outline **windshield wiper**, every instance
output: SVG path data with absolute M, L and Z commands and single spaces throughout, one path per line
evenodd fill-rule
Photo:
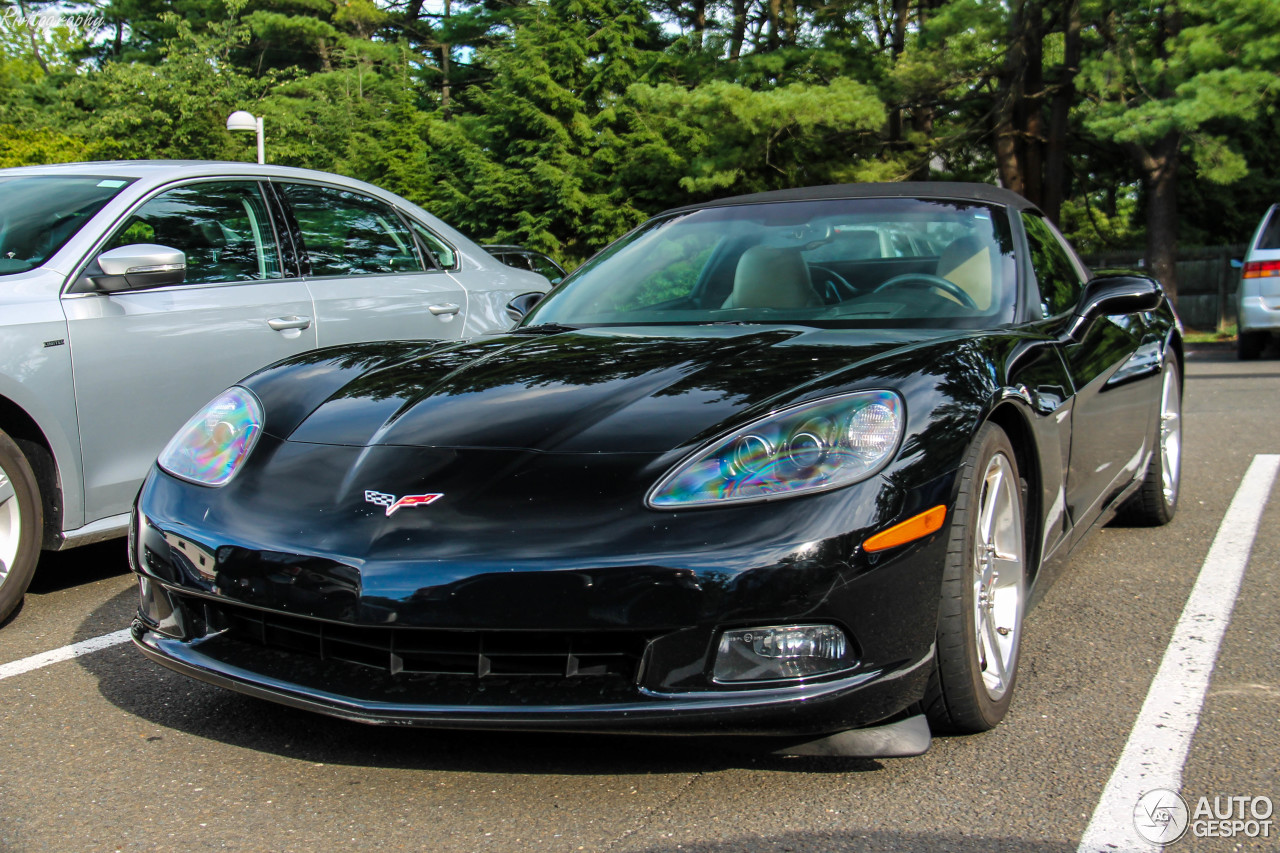
M 521 327 L 515 329 L 510 332 L 514 334 L 557 334 L 566 332 L 577 331 L 580 327 L 556 323 L 544 323 Z

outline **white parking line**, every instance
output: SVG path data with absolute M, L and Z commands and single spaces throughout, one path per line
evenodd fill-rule
M 1146 853 L 1163 849 L 1139 837 L 1134 825 L 1134 809 L 1142 795 L 1155 788 L 1180 789 L 1183 769 L 1222 639 L 1227 628 L 1264 508 L 1280 468 L 1280 455 L 1255 455 L 1228 509 L 1182 613 L 1131 734 L 1080 843 L 1077 853 Z
M 89 639 L 9 663 L 0 665 L 0 680 L 15 676 L 54 664 L 130 641 L 130 631 L 126 629 L 119 631 Z

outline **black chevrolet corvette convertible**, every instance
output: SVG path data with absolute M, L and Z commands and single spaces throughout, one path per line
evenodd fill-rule
M 211 401 L 167 446 L 139 495 L 129 546 L 142 597 L 132 636 L 145 655 L 183 674 L 269 700 L 364 722 L 461 728 L 757 735 L 791 739 L 797 751 L 892 755 L 923 751 L 932 731 L 989 730 L 1005 716 L 1016 685 L 1023 617 L 1088 531 L 1118 515 L 1140 525 L 1168 522 L 1178 503 L 1182 329 L 1156 280 L 1132 273 L 1092 274 L 1035 208 L 1013 193 L 977 184 L 904 184 L 809 188 L 745 196 L 667 211 L 617 240 L 549 293 L 514 298 L 511 330 L 463 342 L 388 342 L 319 350 L 266 367 Z

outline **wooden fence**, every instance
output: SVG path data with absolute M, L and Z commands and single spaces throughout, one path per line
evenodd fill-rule
M 1179 249 L 1176 262 L 1178 289 L 1175 305 L 1185 325 L 1198 330 L 1211 331 L 1236 321 L 1235 294 L 1240 282 L 1240 270 L 1231 264 L 1242 259 L 1247 249 L 1246 243 L 1188 249 Z M 1143 250 L 1131 250 L 1120 250 L 1083 257 L 1084 262 L 1094 269 L 1117 268 L 1144 268 Z

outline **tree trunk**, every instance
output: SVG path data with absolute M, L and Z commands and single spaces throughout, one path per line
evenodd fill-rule
M 1074 103 L 1076 91 L 1074 81 L 1079 71 L 1083 44 L 1079 0 L 1067 0 L 1063 12 L 1064 57 L 1052 99 L 1047 145 L 1042 207 L 1048 218 L 1056 224 L 1060 224 L 1061 206 L 1068 193 L 1068 173 L 1066 163 L 1070 110 Z
M 1023 195 L 1038 206 L 1043 200 L 1043 150 L 1046 131 L 1043 114 L 1044 81 L 1043 72 L 1043 16 L 1039 2 L 1028 2 L 1024 34 L 1026 53 L 1022 98 L 1019 110 L 1019 123 L 1022 129 L 1020 140 L 1022 151 Z
M 781 37 L 780 28 L 782 15 L 781 12 L 781 0 L 768 0 L 767 5 L 768 27 L 768 35 L 767 46 L 770 51 L 775 50 L 781 45 Z
M 693 34 L 693 40 L 697 49 L 701 50 L 704 42 L 704 35 L 707 25 L 706 8 L 707 4 L 706 0 L 694 0 L 692 7 L 691 21 Z
M 914 131 L 931 141 L 935 122 L 936 108 L 932 103 L 916 104 L 911 113 L 911 124 Z M 908 177 L 911 180 L 926 180 L 930 177 L 931 162 L 935 154 L 931 146 L 922 153 L 921 159 Z M 941 0 L 918 0 L 916 15 L 917 30 L 922 33 L 931 11 L 939 7 Z M 921 33 L 920 40 L 923 47 L 924 37 Z
M 1177 290 L 1176 264 L 1177 246 L 1177 181 L 1181 135 L 1175 131 L 1170 131 L 1149 149 L 1136 146 L 1132 149 L 1142 174 L 1146 201 L 1147 236 L 1145 257 L 1150 273 L 1161 281 L 1170 300 L 1176 300 Z
M 733 20 L 730 41 L 730 52 L 729 57 L 732 62 L 739 59 L 744 42 L 747 26 L 747 15 L 749 0 L 733 0 L 732 7 Z
M 441 113 L 443 121 L 449 121 L 451 114 L 451 45 L 447 43 L 440 43 L 441 57 L 442 84 L 441 91 Z M 446 26 L 451 13 L 451 0 L 444 0 L 443 11 L 443 18 Z
M 1149 147 L 1133 146 L 1143 178 L 1146 201 L 1147 236 L 1146 243 L 1146 260 L 1151 273 L 1162 282 L 1171 301 L 1177 296 L 1176 260 L 1177 248 L 1177 184 L 1181 135 L 1177 130 L 1171 130 Z M 1157 56 L 1163 60 L 1170 56 L 1169 44 L 1181 30 L 1180 12 L 1176 2 L 1170 2 L 1159 9 L 1159 27 L 1156 37 Z M 1159 98 L 1169 98 L 1173 93 L 1173 87 L 1167 75 L 1162 75 L 1157 93 Z
M 910 0 L 894 0 L 893 9 L 892 34 L 891 47 L 895 63 L 905 50 L 905 34 Z M 899 104 L 893 107 L 889 117 L 889 140 L 890 148 L 896 148 L 901 145 L 903 138 L 903 107 Z
M 1014 0 L 1011 11 L 1008 44 L 1004 62 L 999 74 L 994 117 L 994 151 L 999 178 L 1002 186 L 1020 194 L 1025 191 L 1023 151 L 1020 141 L 1022 130 L 1020 120 L 1025 91 L 1025 72 L 1027 61 L 1025 30 L 1027 0 Z

